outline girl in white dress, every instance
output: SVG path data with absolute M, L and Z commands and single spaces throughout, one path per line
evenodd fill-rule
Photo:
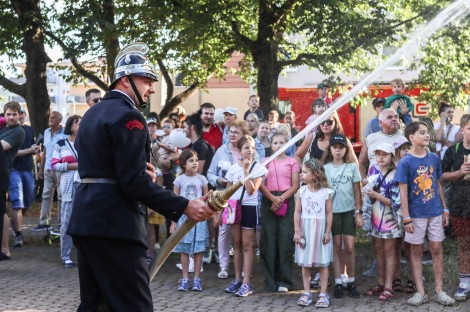
M 312 296 L 310 289 L 311 270 L 312 266 L 319 267 L 321 286 L 319 298 L 316 303 L 316 307 L 329 307 L 329 297 L 327 293 L 328 275 L 328 266 L 332 262 L 333 256 L 331 239 L 332 211 L 332 200 L 331 196 L 333 192 L 328 186 L 323 166 L 316 159 L 312 158 L 311 160 L 304 162 L 302 167 L 301 178 L 305 185 L 301 186 L 299 190 L 296 194 L 296 203 L 294 217 L 294 242 L 296 246 L 295 262 L 302 266 L 302 272 L 304 289 L 303 293 L 297 302 L 298 305 L 307 306 L 312 303 Z

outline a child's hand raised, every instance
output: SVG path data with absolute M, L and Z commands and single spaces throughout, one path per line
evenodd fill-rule
M 243 161 L 242 159 L 242 163 L 244 170 L 249 170 L 251 163 L 252 162 L 248 159 L 244 159 Z

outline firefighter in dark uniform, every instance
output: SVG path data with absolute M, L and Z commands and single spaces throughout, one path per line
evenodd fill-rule
M 146 229 L 146 206 L 176 222 L 184 212 L 191 219 L 199 221 L 209 219 L 214 212 L 206 205 L 205 198 L 190 201 L 163 189 L 152 181 L 151 175 L 147 170 L 147 155 L 149 151 L 149 136 L 145 120 L 139 111 L 146 104 L 145 100 L 154 92 L 153 83 L 158 79 L 153 67 L 146 56 L 148 48 L 145 44 L 135 44 L 123 48 L 116 58 L 113 82 L 101 102 L 89 109 L 82 119 L 75 145 L 79 158 L 79 173 L 81 181 L 76 193 L 68 231 L 77 249 L 79 266 L 80 293 L 81 301 L 77 311 L 96 311 L 102 309 L 113 311 L 153 311 L 146 257 L 147 234 Z

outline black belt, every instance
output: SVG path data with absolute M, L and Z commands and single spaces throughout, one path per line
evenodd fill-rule
M 113 178 L 82 178 L 80 183 L 84 183 L 93 184 L 98 183 L 113 184 L 117 184 L 117 180 Z

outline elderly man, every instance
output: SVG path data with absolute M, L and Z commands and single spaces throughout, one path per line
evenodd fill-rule
M 198 221 L 205 220 L 212 216 L 213 212 L 205 202 L 205 198 L 190 201 L 162 188 L 152 181 L 152 168 L 148 163 L 150 155 L 149 133 L 144 118 L 139 110 L 147 106 L 148 98 L 155 92 L 153 84 L 157 79 L 156 73 L 146 54 L 148 47 L 141 43 L 135 43 L 122 49 L 116 58 L 116 66 L 110 91 L 106 93 L 99 105 L 92 106 L 82 119 L 75 145 L 80 161 L 79 172 L 81 183 L 77 190 L 68 230 L 78 251 L 79 273 L 81 300 L 78 311 L 98 311 L 103 303 L 109 311 L 153 311 L 146 257 L 147 242 L 146 223 L 147 207 L 177 222 L 183 213 L 191 219 Z
M 46 129 L 44 133 L 43 156 L 39 167 L 38 178 L 44 180 L 44 186 L 42 196 L 41 211 L 38 226 L 32 229 L 34 231 L 39 231 L 46 230 L 50 225 L 51 212 L 52 208 L 54 191 L 59 184 L 60 173 L 53 171 L 51 167 L 52 154 L 56 143 L 60 140 L 67 138 L 69 136 L 64 134 L 64 130 L 61 124 L 62 118 L 62 114 L 56 111 L 52 111 L 49 116 L 49 120 L 48 120 L 50 128 Z M 58 228 L 60 225 L 60 211 L 57 212 Z M 58 207 L 60 208 L 61 195 L 58 188 L 58 196 L 59 202 Z
M 364 183 L 367 183 L 367 173 L 369 168 L 376 163 L 374 149 L 380 143 L 385 142 L 392 145 L 404 136 L 399 128 L 398 115 L 394 109 L 388 108 L 390 109 L 384 109 L 379 115 L 379 123 L 381 130 L 380 132 L 373 133 L 367 136 L 365 143 L 363 146 L 358 159 L 359 163 L 359 169 Z

